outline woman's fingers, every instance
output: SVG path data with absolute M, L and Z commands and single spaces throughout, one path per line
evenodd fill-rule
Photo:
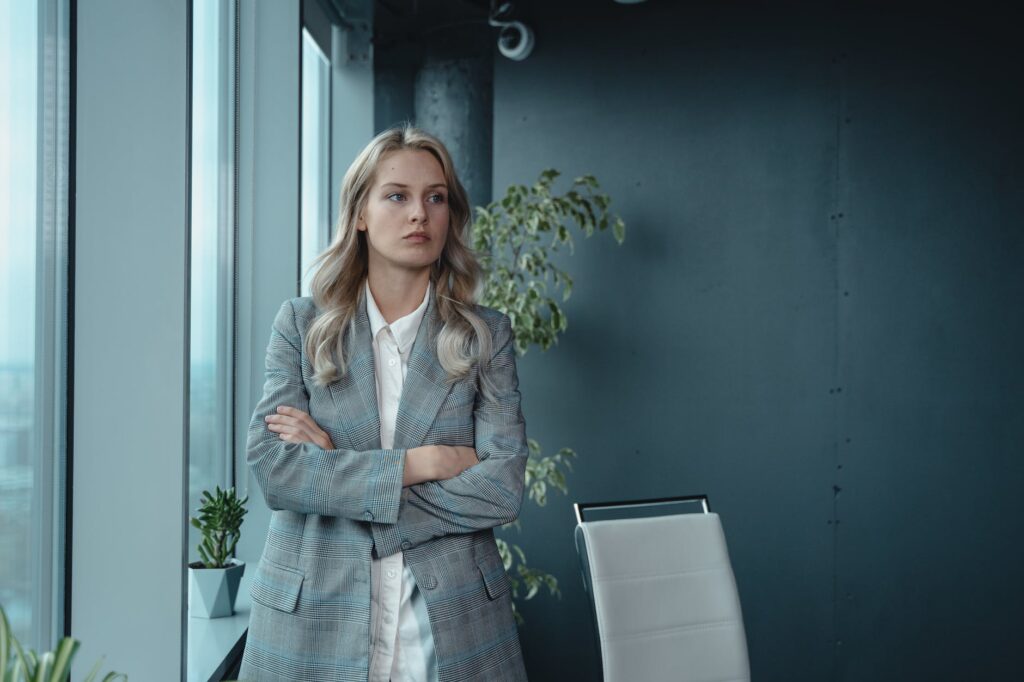
M 293 434 L 304 434 L 312 437 L 313 434 L 306 423 L 293 417 L 278 415 L 269 415 L 265 418 L 268 424 L 268 429 L 281 433 Z
M 316 423 L 309 414 L 299 409 L 288 406 L 279 406 L 277 410 L 278 414 L 266 415 L 267 429 L 278 433 L 280 438 L 289 442 L 311 442 L 324 449 L 333 449 L 333 444 L 329 436 Z
M 308 413 L 293 407 L 287 406 L 278 406 L 277 409 L 278 414 L 294 420 L 310 430 L 315 431 L 319 430 L 319 427 Z
M 305 427 L 300 424 L 273 421 L 268 424 L 268 430 L 284 435 L 299 436 L 310 439 L 314 436 L 308 432 Z
M 322 434 L 323 432 L 308 413 L 289 406 L 279 406 L 277 409 L 278 413 L 272 421 L 291 425 L 296 427 L 306 433 L 312 438 Z
M 279 434 L 280 439 L 290 442 L 310 442 L 315 444 L 324 449 L 333 449 L 333 445 L 328 435 L 322 431 L 311 432 L 309 428 L 303 424 L 299 423 L 281 423 L 276 421 L 268 424 L 268 429 Z

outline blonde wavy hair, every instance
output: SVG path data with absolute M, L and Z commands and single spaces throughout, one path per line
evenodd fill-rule
M 353 327 L 356 314 L 363 302 L 365 281 L 368 273 L 368 253 L 365 233 L 356 228 L 358 217 L 364 207 L 380 161 L 390 152 L 409 149 L 428 151 L 439 161 L 448 188 L 449 228 L 441 256 L 431 267 L 434 301 L 443 324 L 437 339 L 436 354 L 451 383 L 467 376 L 474 363 L 478 363 L 480 385 L 486 397 L 493 397 L 493 386 L 486 375 L 483 361 L 491 356 L 492 340 L 488 326 L 474 309 L 481 272 L 476 256 L 466 244 L 465 235 L 470 216 L 469 199 L 457 176 L 449 153 L 440 139 L 406 123 L 380 133 L 358 155 L 345 174 L 340 191 L 338 220 L 332 242 L 308 267 L 315 272 L 311 281 L 311 294 L 319 313 L 307 331 L 305 350 L 314 370 L 314 381 L 320 385 L 329 384 L 346 373 L 345 336 Z

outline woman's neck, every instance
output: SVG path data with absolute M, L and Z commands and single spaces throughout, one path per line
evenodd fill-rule
M 427 268 L 420 271 L 371 269 L 368 274 L 369 286 L 375 302 L 388 325 L 414 311 L 422 302 L 429 283 L 430 270 Z

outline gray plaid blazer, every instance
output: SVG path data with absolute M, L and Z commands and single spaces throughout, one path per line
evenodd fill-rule
M 368 679 L 371 552 L 382 558 L 401 549 L 427 604 L 441 681 L 526 681 L 526 676 L 506 576 L 491 529 L 517 518 L 523 495 L 527 449 L 509 317 L 489 308 L 475 308 L 491 329 L 494 350 L 488 369 L 498 388 L 497 402 L 485 402 L 477 390 L 477 367 L 465 378 L 450 385 L 434 351 L 441 322 L 432 296 L 412 348 L 397 415 L 394 449 L 381 449 L 370 327 L 364 303 L 346 340 L 348 372 L 329 386 L 316 386 L 304 348 L 305 334 L 317 311 L 310 297 L 288 299 L 276 315 L 267 352 L 265 385 L 248 430 L 247 461 L 273 513 L 264 550 L 251 583 L 252 610 L 240 675 L 241 680 L 364 681 Z M 474 446 L 480 462 L 452 479 L 401 487 L 406 449 L 427 444 Z M 266 428 L 264 418 L 282 404 L 307 411 L 337 447 L 326 451 L 310 443 L 288 443 Z

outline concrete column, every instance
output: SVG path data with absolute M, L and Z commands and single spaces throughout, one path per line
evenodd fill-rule
M 489 53 L 485 55 L 439 58 L 428 57 L 416 76 L 414 86 L 414 112 L 417 125 L 440 137 L 448 147 L 460 178 L 467 190 L 472 205 L 486 204 L 491 198 L 493 114 L 493 62 Z

